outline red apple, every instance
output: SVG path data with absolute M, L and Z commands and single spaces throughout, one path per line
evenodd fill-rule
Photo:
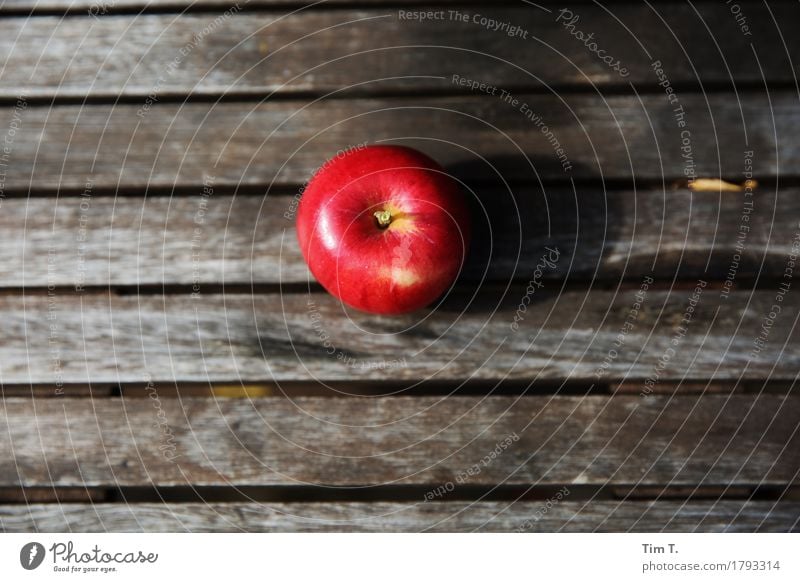
M 429 305 L 449 288 L 458 275 L 468 247 L 470 230 L 469 213 L 466 202 L 456 182 L 431 158 L 411 148 L 395 146 L 369 146 L 341 153 L 324 164 L 305 189 L 298 207 L 297 234 L 303 255 L 313 275 L 324 288 L 349 306 L 368 312 L 382 314 L 406 313 Z

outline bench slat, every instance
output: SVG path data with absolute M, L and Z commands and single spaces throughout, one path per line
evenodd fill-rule
M 565 255 L 557 265 L 542 272 L 543 279 L 599 280 L 636 279 L 649 270 L 659 279 L 726 278 L 736 255 L 736 278 L 782 276 L 800 213 L 800 189 L 758 190 L 752 211 L 742 223 L 745 195 L 652 190 L 604 192 L 591 186 L 574 191 L 530 185 L 507 189 L 479 188 L 473 192 L 481 204 L 474 214 L 474 242 L 464 274 L 465 280 L 526 281 L 549 245 Z M 293 197 L 216 195 L 203 199 L 201 190 L 197 196 L 182 197 L 114 198 L 109 196 L 15 199 L 4 200 L 0 217 L 0 245 L 5 251 L 0 267 L 0 286 L 15 287 L 138 285 L 247 284 L 305 283 L 310 277 L 296 242 Z M 737 249 L 741 224 L 748 226 L 743 247 Z
M 301 102 L 156 104 L 146 113 L 138 105 L 4 108 L 0 111 L 0 127 L 16 127 L 3 186 L 6 192 L 62 188 L 83 191 L 89 181 L 96 194 L 100 188 L 126 190 L 154 187 L 242 186 L 296 185 L 305 182 L 323 162 L 341 150 L 365 143 L 391 142 L 419 147 L 435 157 L 459 178 L 474 180 L 497 179 L 498 171 L 506 180 L 535 181 L 539 178 L 566 180 L 572 178 L 679 179 L 693 173 L 699 177 L 728 177 L 741 182 L 746 165 L 744 151 L 753 150 L 752 173 L 758 179 L 788 174 L 800 165 L 800 152 L 793 141 L 800 131 L 800 106 L 795 93 L 779 92 L 741 94 L 741 104 L 724 94 L 681 96 L 688 129 L 681 129 L 673 117 L 673 107 L 664 95 L 598 97 L 588 95 L 520 96 L 535 119 L 492 96 L 327 100 L 311 104 Z M 479 152 L 493 167 L 470 152 Z
M 345 311 L 330 294 L 214 294 L 147 296 L 43 293 L 0 296 L 0 318 L 4 323 L 4 337 L 0 345 L 3 383 L 10 384 L 107 383 L 155 381 L 307 381 L 392 380 L 402 382 L 429 380 L 578 380 L 592 382 L 651 380 L 651 384 L 684 379 L 750 379 L 795 380 L 800 354 L 783 347 L 798 340 L 798 297 L 785 293 L 779 312 L 770 317 L 778 292 L 770 290 L 724 294 L 720 289 L 675 288 L 671 292 L 650 290 L 641 298 L 638 291 L 560 291 L 556 283 L 551 290 L 543 283 L 543 289 L 484 289 L 474 299 L 457 293 L 430 315 L 425 312 L 390 318 Z
M 5 10 L 31 9 L 35 15 L 37 11 L 66 10 L 88 10 L 93 7 L 100 9 L 106 7 L 109 13 L 119 10 L 130 10 L 134 8 L 146 8 L 164 11 L 170 9 L 183 12 L 188 8 L 206 9 L 215 7 L 225 9 L 235 5 L 237 0 L 5 0 L 2 6 Z M 308 7 L 308 3 L 303 0 L 249 0 L 245 5 L 251 9 L 280 7 Z M 392 2 L 392 6 L 425 7 L 426 0 L 397 0 Z M 340 7 L 348 3 L 340 0 L 324 0 L 315 3 L 317 10 L 331 5 Z M 356 6 L 385 4 L 386 0 L 354 0 L 350 3 Z M 465 4 L 464 0 L 438 0 L 434 5 Z M 560 6 L 555 0 L 541 0 L 538 5 L 546 7 Z M 654 0 L 650 3 L 657 6 L 669 4 L 675 0 Z M 495 4 L 511 5 L 516 3 L 512 0 L 495 0 Z M 611 4 L 622 4 L 625 0 L 611 0 Z M 488 6 L 491 0 L 484 0 Z M 789 0 L 776 0 L 777 3 Z M 472 1 L 468 4 L 480 3 Z
M 0 76 L 0 96 L 14 96 L 25 90 L 29 96 L 95 97 L 193 95 L 253 94 L 336 91 L 347 86 L 368 83 L 362 90 L 458 90 L 451 78 L 454 73 L 492 85 L 535 88 L 566 84 L 587 87 L 658 82 L 651 63 L 660 61 L 673 83 L 794 82 L 793 70 L 785 52 L 797 54 L 800 44 L 792 33 L 780 38 L 768 9 L 754 4 L 746 12 L 751 35 L 740 35 L 728 6 L 704 1 L 695 8 L 679 3 L 654 8 L 626 3 L 609 10 L 588 4 L 573 7 L 577 30 L 594 33 L 599 46 L 625 69 L 622 76 L 600 59 L 558 22 L 560 5 L 549 13 L 529 7 L 459 7 L 467 22 L 452 18 L 448 8 L 435 8 L 444 20 L 414 21 L 407 14 L 420 8 L 378 8 L 370 10 L 303 11 L 292 14 L 235 13 L 230 18 L 219 15 L 139 15 L 86 19 L 46 17 L 31 19 L 8 19 L 0 22 L 0 58 L 5 65 Z M 777 22 L 792 22 L 800 15 L 797 5 L 787 3 L 770 7 Z M 479 23 L 485 18 L 512 28 L 494 31 Z M 711 21 L 726 33 L 711 37 L 705 26 Z M 752 53 L 751 42 L 756 45 L 760 60 Z
M 783 484 L 794 480 L 800 469 L 800 409 L 797 398 L 775 395 L 515 398 L 511 397 L 389 398 L 370 399 L 309 397 L 244 400 L 196 398 L 158 399 L 145 399 L 55 400 L 6 399 L 2 407 L 0 439 L 0 482 L 5 486 L 54 486 L 307 485 L 350 486 L 422 484 L 431 486 L 419 499 L 446 500 L 448 492 L 463 485 L 524 484 L 668 484 L 672 485 Z
M 169 10 L 191 13 L 191 9 L 207 10 L 211 8 L 218 8 L 221 12 L 236 5 L 238 0 L 5 0 L 0 9 L 0 15 L 5 11 L 31 10 L 33 14 L 43 11 L 54 11 L 58 10 L 75 12 L 92 10 L 92 14 L 103 16 L 103 9 L 108 16 L 119 11 L 130 11 L 134 9 L 147 9 L 163 11 Z M 240 6 L 253 9 L 283 7 L 299 8 L 308 6 L 309 3 L 302 0 L 248 0 L 247 2 L 239 1 Z M 399 5 L 417 6 L 425 0 L 398 0 L 392 4 Z M 358 0 L 357 5 L 379 5 L 387 0 Z M 454 4 L 463 3 L 463 0 L 437 0 L 437 4 Z M 315 3 L 320 7 L 325 7 L 331 0 Z M 345 3 L 337 0 L 333 4 L 340 6 Z M 655 4 L 670 0 L 654 0 Z M 543 5 L 553 0 L 542 0 Z M 508 4 L 510 0 L 502 0 Z
M 628 532 L 783 532 L 798 531 L 800 503 L 783 503 L 732 501 L 680 503 L 676 502 L 594 502 L 586 503 L 563 501 L 548 508 L 541 502 L 482 502 L 478 503 L 434 502 L 424 504 L 380 503 L 292 504 L 102 504 L 91 506 L 74 504 L 17 506 L 0 506 L 0 529 L 9 533 L 50 532 L 240 532 L 334 532 L 338 531 L 375 532 L 417 532 L 421 531 L 464 532 L 476 531 L 489 532 Z

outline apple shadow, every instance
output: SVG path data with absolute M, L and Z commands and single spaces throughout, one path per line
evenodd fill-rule
M 536 280 L 539 284 L 531 302 L 560 291 L 564 283 L 587 283 L 602 278 L 605 285 L 617 283 L 622 273 L 606 263 L 608 252 L 631 242 L 620 240 L 625 196 L 616 183 L 613 191 L 598 180 L 570 180 L 570 174 L 562 180 L 539 181 L 538 175 L 551 176 L 555 174 L 554 159 L 542 160 L 534 158 L 504 156 L 451 165 L 444 169 L 459 181 L 472 207 L 472 238 L 461 276 L 437 308 L 446 311 L 469 309 L 514 309 L 519 300 L 519 289 Z M 573 167 L 573 174 L 587 176 L 585 169 Z

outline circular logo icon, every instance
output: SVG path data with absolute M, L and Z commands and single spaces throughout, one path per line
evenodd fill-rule
M 23 546 L 20 552 L 20 562 L 23 568 L 27 570 L 32 570 L 40 566 L 44 559 L 45 555 L 45 549 L 42 544 L 35 542 L 30 542 Z

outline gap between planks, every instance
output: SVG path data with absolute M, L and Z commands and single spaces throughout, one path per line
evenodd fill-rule
M 466 382 L 438 382 L 432 381 L 414 385 L 388 380 L 379 383 L 359 381 L 333 382 L 325 384 L 310 382 L 254 383 L 155 383 L 151 385 L 136 383 L 87 385 L 73 384 L 61 386 L 59 391 L 52 385 L 0 385 L 0 398 L 147 398 L 153 389 L 163 398 L 203 397 L 214 398 L 289 398 L 306 396 L 340 398 L 360 397 L 439 396 L 518 396 L 526 397 L 627 395 L 640 393 L 643 379 L 635 380 L 630 379 L 622 383 L 606 383 L 519 381 L 486 382 L 478 380 Z M 735 383 L 707 380 L 686 380 L 681 382 L 662 382 L 653 389 L 653 394 L 670 395 L 737 394 L 792 394 L 795 390 L 795 382 L 767 380 L 746 380 Z
M 176 93 L 165 92 L 158 95 L 158 103 L 163 105 L 214 104 L 257 104 L 281 102 L 312 101 L 317 102 L 368 99 L 390 99 L 395 100 L 427 98 L 435 99 L 465 97 L 475 94 L 467 91 L 445 88 L 427 88 L 423 90 L 397 88 L 383 89 L 352 87 L 338 90 L 335 94 L 304 90 L 287 89 L 278 93 L 264 90 L 250 91 L 231 89 L 221 93 L 204 92 Z M 574 83 L 555 83 L 546 87 L 523 85 L 504 85 L 503 89 L 513 94 L 540 95 L 592 95 L 598 97 L 627 97 L 660 95 L 663 90 L 659 87 L 644 83 L 617 84 L 613 83 L 591 87 Z M 27 108 L 49 108 L 61 106 L 74 106 L 141 105 L 144 97 L 137 95 L 100 94 L 94 95 L 43 95 L 26 96 Z M 737 81 L 735 87 L 737 93 L 742 96 L 753 94 L 762 96 L 770 92 L 797 90 L 797 84 L 792 81 L 771 81 L 766 84 L 755 81 Z M 731 95 L 733 87 L 730 83 L 722 82 L 693 83 L 681 82 L 673 84 L 674 91 L 684 94 Z M 20 97 L 0 93 L 0 107 L 13 107 Z M 799 176 L 790 174 L 789 179 L 796 181 Z M 165 189 L 160 185 L 153 189 Z M 253 187 L 244 184 L 243 189 Z
M 41 487 L 19 488 L 0 487 L 0 505 L 66 503 L 110 504 L 115 503 L 214 503 L 277 502 L 293 503 L 310 502 L 356 502 L 421 501 L 430 490 L 430 486 L 384 486 L 348 488 L 298 486 L 245 487 L 213 487 L 206 486 L 194 487 Z M 578 485 L 566 483 L 545 486 L 505 485 L 461 486 L 446 495 L 446 501 L 513 501 L 517 502 L 546 501 L 565 488 L 569 490 L 570 501 L 674 501 L 697 502 L 724 500 L 767 501 L 783 502 L 800 501 L 800 485 L 762 486 L 754 484 L 683 486 L 647 486 L 625 485 L 604 486 Z

